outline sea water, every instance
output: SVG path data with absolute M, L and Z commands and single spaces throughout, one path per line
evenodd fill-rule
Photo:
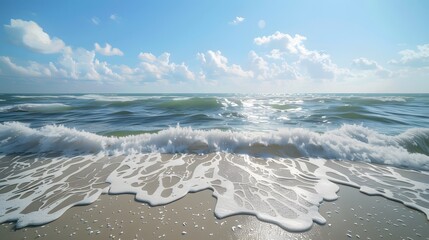
M 307 94 L 285 95 L 191 94 L 119 94 L 27 95 L 7 94 L 0 96 L 0 222 L 16 221 L 17 227 L 42 224 L 56 219 L 72 206 L 92 203 L 103 193 L 134 193 L 137 200 L 147 202 L 153 205 L 166 204 L 181 198 L 190 192 L 211 189 L 218 202 L 214 211 L 218 218 L 238 214 L 251 214 L 262 220 L 274 223 L 288 230 L 297 231 L 309 229 L 314 222 L 324 224 L 327 220 L 317 211 L 323 201 L 337 199 L 338 183 L 352 186 L 369 195 L 380 195 L 421 211 L 429 216 L 429 94 Z

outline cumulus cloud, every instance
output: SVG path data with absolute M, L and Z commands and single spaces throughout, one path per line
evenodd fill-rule
M 381 66 L 375 61 L 364 58 L 361 57 L 361 58 L 354 59 L 352 62 L 352 67 L 356 69 L 363 70 L 374 70 L 381 69 Z
M 267 45 L 277 47 L 286 48 L 290 53 L 294 53 L 307 54 L 308 50 L 304 47 L 303 42 L 307 38 L 298 34 L 294 36 L 276 31 L 274 34 L 267 36 L 258 37 L 254 39 L 254 43 L 257 45 Z
M 364 72 L 364 76 L 368 76 L 368 74 L 373 74 L 376 76 L 380 78 L 385 78 L 390 77 L 392 73 L 388 70 L 384 68 L 379 64 L 376 61 L 361 57 L 353 60 L 351 65 L 353 70 L 363 71 Z
M 37 23 L 30 21 L 16 20 L 12 19 L 11 24 L 5 26 L 8 32 L 15 37 L 17 41 L 26 47 L 38 52 L 45 53 L 52 53 L 57 52 L 61 54 L 56 62 L 42 63 L 31 61 L 18 64 L 9 57 L 5 56 L 0 57 L 0 71 L 3 75 L 7 74 L 25 77 L 33 77 L 57 79 L 84 80 L 92 80 L 100 82 L 110 82 L 130 80 L 135 82 L 148 81 L 166 81 L 177 82 L 190 80 L 194 80 L 195 76 L 185 63 L 178 64 L 170 61 L 170 53 L 164 53 L 157 57 L 150 53 L 139 53 L 140 62 L 136 67 L 132 67 L 124 65 L 113 65 L 96 58 L 96 53 L 108 56 L 119 55 L 123 55 L 123 53 L 119 48 L 114 48 L 108 43 L 103 47 L 96 43 L 94 45 L 94 50 L 89 50 L 82 48 L 73 48 L 64 44 L 64 42 L 57 38 L 51 38 Z
M 283 80 L 298 79 L 299 75 L 295 68 L 290 65 L 285 61 L 279 63 L 270 61 L 270 59 L 265 59 L 254 51 L 249 52 L 249 57 L 251 64 L 251 68 L 254 75 L 258 80 Z
M 313 52 L 303 57 L 297 62 L 300 67 L 310 78 L 315 79 L 334 79 L 341 71 L 337 66 L 337 65 L 333 63 L 329 55 L 325 54 L 322 54 L 318 52 Z
M 1 56 L 0 59 L 0 63 L 2 66 L 3 71 L 10 73 L 16 73 L 22 76 L 37 77 L 45 75 L 50 75 L 49 69 L 46 68 L 37 63 L 33 62 L 32 62 L 27 66 L 20 66 L 13 62 L 10 58 L 5 56 Z
M 238 17 L 234 17 L 236 18 L 230 22 L 230 24 L 235 25 L 237 25 L 243 22 L 245 19 L 244 17 L 236 16 Z
M 420 67 L 429 65 L 429 44 L 426 44 L 422 45 L 418 45 L 416 50 L 406 49 L 399 52 L 399 54 L 402 57 L 398 60 L 391 60 L 390 63 L 393 64 L 400 64 L 404 65 Z
M 34 62 L 21 66 L 15 63 L 8 57 L 0 57 L 0 71 L 4 74 L 14 74 L 19 76 L 69 79 L 74 80 L 91 80 L 99 82 L 112 82 L 129 80 L 133 82 L 142 82 L 165 81 L 177 82 L 195 79 L 194 73 L 188 69 L 184 63 L 178 64 L 170 62 L 170 53 L 164 53 L 158 57 L 150 53 L 140 53 L 139 58 L 141 61 L 138 66 L 133 68 L 125 65 L 112 65 L 104 61 L 97 60 L 95 51 L 90 51 L 83 48 L 72 49 L 71 47 L 66 47 L 57 63 L 41 64 Z
M 13 41 L 30 49 L 33 51 L 45 54 L 57 53 L 63 50 L 65 46 L 64 42 L 56 37 L 52 38 L 36 23 L 32 21 L 27 21 L 19 19 L 11 19 L 10 25 L 5 25 L 5 28 L 9 35 L 12 37 Z
M 50 37 L 36 22 L 11 19 L 11 23 L 5 26 L 6 31 L 18 43 L 36 52 L 45 53 L 59 53 L 57 61 L 46 63 L 40 63 L 32 61 L 21 61 L 5 56 L 0 56 L 0 73 L 5 76 L 20 76 L 30 79 L 36 78 L 76 80 L 92 80 L 98 83 L 123 83 L 150 86 L 170 86 L 173 92 L 176 86 L 187 86 L 196 85 L 206 87 L 210 85 L 216 85 L 219 89 L 228 91 L 235 90 L 237 86 L 251 86 L 247 90 L 258 89 L 279 90 L 279 85 L 285 89 L 301 89 L 310 89 L 331 91 L 331 87 L 340 83 L 347 87 L 347 81 L 357 83 L 363 80 L 376 84 L 391 81 L 392 72 L 384 68 L 376 61 L 362 57 L 354 59 L 351 64 L 350 68 L 340 68 L 332 60 L 329 54 L 318 50 L 308 49 L 305 45 L 306 37 L 298 34 L 292 35 L 280 32 L 276 32 L 270 35 L 253 38 L 256 50 L 248 51 L 248 61 L 241 65 L 232 63 L 222 52 L 210 50 L 203 52 L 197 53 L 199 72 L 193 72 L 186 63 L 176 63 L 171 60 L 171 54 L 167 52 L 157 56 L 149 52 L 142 52 L 136 56 L 139 60 L 135 66 L 114 65 L 96 58 L 99 54 L 107 56 L 122 56 L 123 52 L 107 43 L 103 47 L 98 43 L 94 43 L 94 49 L 88 50 L 83 48 L 66 46 L 62 40 Z M 429 44 L 417 46 L 414 50 L 404 50 L 399 53 L 400 59 L 390 61 L 394 64 L 400 64 L 402 71 L 395 70 L 395 77 L 399 76 L 406 80 L 408 76 L 418 73 L 418 77 L 423 79 L 427 74 L 429 55 Z M 423 68 L 407 67 L 418 62 Z M 245 18 L 236 17 L 237 23 L 243 22 Z M 111 16 L 112 21 L 118 16 Z
M 65 78 L 68 74 L 66 70 L 55 64 L 51 62 L 47 64 L 42 64 L 32 61 L 30 61 L 24 65 L 18 65 L 17 63 L 13 62 L 11 58 L 4 56 L 0 57 L 0 71 L 3 73 L 12 75 L 20 77 L 45 78 Z
M 62 68 L 66 70 L 67 74 L 65 77 L 77 79 L 100 80 L 100 75 L 95 69 L 94 63 L 95 61 L 95 52 L 86 50 L 82 48 L 76 49 L 74 52 L 70 47 L 62 57 L 59 62 Z
M 95 48 L 95 51 L 103 55 L 108 56 L 113 56 L 117 55 L 118 56 L 122 56 L 124 55 L 122 51 L 120 49 L 116 48 L 111 48 L 113 47 L 109 44 L 107 42 L 104 48 L 102 47 L 97 43 L 94 44 Z
M 141 52 L 138 56 L 140 60 L 147 62 L 153 62 L 157 61 L 157 57 L 151 53 Z
M 197 53 L 197 57 L 201 64 L 204 73 L 204 77 L 213 78 L 227 78 L 225 79 L 234 78 L 249 78 L 253 77 L 253 72 L 243 70 L 241 66 L 234 64 L 229 64 L 227 58 L 219 51 L 214 51 L 210 50 L 205 53 Z
M 124 79 L 127 75 L 119 71 L 115 73 L 110 65 L 106 62 L 100 61 L 95 58 L 95 52 L 80 48 L 74 50 L 70 47 L 66 47 L 63 52 L 57 63 L 50 62 L 47 64 L 43 64 L 32 61 L 19 65 L 6 56 L 0 57 L 0 71 L 4 74 L 9 74 L 24 77 L 35 77 L 53 79 L 64 79 L 85 80 L 108 81 Z
M 170 62 L 170 53 L 165 52 L 157 57 L 151 53 L 141 52 L 138 56 L 141 61 L 139 66 L 140 67 L 136 69 L 136 73 L 141 77 L 146 80 L 172 80 L 177 81 L 190 80 L 194 80 L 195 76 L 193 72 L 189 70 L 187 65 L 184 63 L 178 64 Z
M 306 77 L 312 79 L 335 79 L 339 74 L 343 74 L 347 71 L 345 69 L 341 69 L 335 64 L 333 62 L 328 54 L 313 50 L 307 49 L 304 44 L 306 37 L 298 34 L 293 36 L 278 31 L 271 35 L 258 37 L 253 40 L 256 45 L 271 47 L 270 53 L 266 56 L 275 60 L 282 61 L 282 65 L 295 69 L 296 76 Z M 292 64 L 287 64 L 289 60 Z M 281 66 L 277 65 L 275 66 L 279 67 Z

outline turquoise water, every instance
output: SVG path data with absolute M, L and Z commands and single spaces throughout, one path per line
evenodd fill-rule
M 429 128 L 429 94 L 406 95 L 392 94 L 388 95 L 372 94 L 356 94 L 352 95 L 338 94 L 265 95 L 203 94 L 156 94 L 144 95 L 140 94 L 106 95 L 9 95 L 0 95 L 0 122 L 16 121 L 29 124 L 33 127 L 40 127 L 51 124 L 62 125 L 103 135 L 118 135 L 137 134 L 145 132 L 156 132 L 179 124 L 183 127 L 191 127 L 195 129 L 210 129 L 258 131 L 276 130 L 282 128 L 304 128 L 312 131 L 321 132 L 338 128 L 345 124 L 351 125 L 355 124 L 363 126 L 383 134 L 391 135 L 398 134 L 412 128 Z
M 352 186 L 369 195 L 380 195 L 419 210 L 429 215 L 429 94 L 308 94 L 286 95 L 186 94 L 131 94 L 115 95 L 109 94 L 39 95 L 4 94 L 0 96 L 0 222 L 16 221 L 18 227 L 42 224 L 56 219 L 72 206 L 94 202 L 103 193 L 135 193 L 137 200 L 148 202 L 155 205 L 168 203 L 181 198 L 189 192 L 210 189 L 217 200 L 215 215 L 221 217 L 237 214 L 252 214 L 262 220 L 274 223 L 288 230 L 299 231 L 309 229 L 314 222 L 322 224 L 327 220 L 317 211 L 321 201 L 337 199 L 338 183 Z M 155 191 L 147 186 L 157 186 Z M 31 205 L 37 209 L 29 211 Z

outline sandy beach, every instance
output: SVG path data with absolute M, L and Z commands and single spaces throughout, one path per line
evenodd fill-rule
M 213 211 L 216 201 L 211 195 L 211 191 L 207 190 L 187 195 L 183 198 L 170 204 L 159 206 L 151 206 L 134 200 L 134 195 L 127 194 L 117 195 L 103 195 L 94 203 L 89 205 L 73 207 L 58 219 L 45 225 L 34 227 L 26 227 L 15 231 L 13 223 L 5 223 L 0 226 L 0 233 L 3 239 L 140 239 L 284 239 L 429 239 L 429 222 L 424 214 L 382 197 L 365 195 L 354 188 L 341 185 L 338 200 L 331 202 L 322 202 L 319 212 L 328 220 L 325 225 L 314 224 L 310 231 L 300 232 L 289 232 L 273 224 L 260 221 L 254 216 L 239 215 L 220 219 L 215 218 Z

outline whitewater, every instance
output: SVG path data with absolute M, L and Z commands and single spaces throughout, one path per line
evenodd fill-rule
M 270 95 L 202 94 L 135 94 L 113 95 L 109 94 L 41 95 L 20 95 L 6 94 L 0 96 L 0 194 L 0 222 L 15 221 L 18 228 L 46 223 L 56 219 L 73 206 L 93 203 L 102 194 L 134 193 L 137 200 L 157 205 L 173 202 L 192 192 L 210 189 L 217 202 L 214 212 L 218 218 L 239 214 L 251 214 L 263 221 L 271 222 L 291 231 L 309 230 L 313 223 L 324 224 L 328 221 L 318 210 L 321 202 L 337 200 L 338 183 L 351 186 L 366 194 L 383 196 L 425 213 L 429 218 L 429 95 L 328 94 Z

